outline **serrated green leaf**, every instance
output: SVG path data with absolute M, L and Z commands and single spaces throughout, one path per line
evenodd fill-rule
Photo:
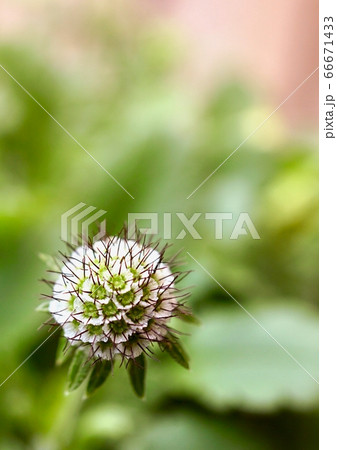
M 38 306 L 37 305 L 36 311 L 43 312 L 49 312 L 49 302 L 50 304 L 49 300 L 41 302 Z
M 76 389 L 80 386 L 87 376 L 90 370 L 91 370 L 91 366 L 88 362 L 88 354 L 85 350 L 77 349 L 74 355 L 69 368 L 67 382 L 68 380 L 67 390 L 68 392 L 72 391 Z
M 74 354 L 75 348 L 76 347 L 71 346 L 71 347 L 67 349 L 67 345 L 68 343 L 67 339 L 63 336 L 62 335 L 59 339 L 57 348 L 56 352 L 55 363 L 58 366 L 62 365 L 65 362 Z
M 55 258 L 50 255 L 42 253 L 39 253 L 38 255 L 39 259 L 45 263 L 49 270 L 58 271 L 60 270 L 56 262 Z
M 128 369 L 129 374 L 131 383 L 135 392 L 138 397 L 144 397 L 145 389 L 145 384 L 146 364 L 146 360 L 143 353 L 134 360 L 130 360 L 129 364 Z
M 97 362 L 96 362 L 94 366 L 94 368 L 90 376 L 86 391 L 87 395 L 92 395 L 94 391 L 104 383 L 108 376 L 111 372 L 111 362 L 106 360 L 101 360 Z
M 186 369 L 189 369 L 189 358 L 182 346 L 177 339 L 172 336 L 170 336 L 167 341 L 163 342 L 162 345 L 163 349 L 167 351 L 173 359 Z

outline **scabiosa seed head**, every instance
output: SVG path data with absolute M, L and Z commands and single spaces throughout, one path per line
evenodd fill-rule
M 106 238 L 91 244 L 86 244 L 74 249 L 71 254 L 63 259 L 63 263 L 53 288 L 53 294 L 49 306 L 49 311 L 54 319 L 63 329 L 64 336 L 71 345 L 85 349 L 91 358 L 111 361 L 117 356 L 121 356 L 123 361 L 134 360 L 143 353 L 151 353 L 150 346 L 157 342 L 163 347 L 174 331 L 168 325 L 170 320 L 183 312 L 181 300 L 184 296 L 175 286 L 179 273 L 172 272 L 169 264 L 164 262 L 164 252 L 157 251 L 157 246 L 152 247 L 143 241 L 125 239 L 116 236 Z

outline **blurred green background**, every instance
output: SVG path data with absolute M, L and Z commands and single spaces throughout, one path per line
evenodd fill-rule
M 116 449 L 120 450 L 213 449 L 317 449 L 317 384 L 185 253 L 189 252 L 317 379 L 317 358 L 317 135 L 311 128 L 300 134 L 290 134 L 280 116 L 276 116 L 250 140 L 188 201 L 187 196 L 234 150 L 274 107 L 255 85 L 237 76 L 218 81 L 199 97 L 177 73 L 185 55 L 178 36 L 164 29 L 108 21 L 103 17 L 88 23 L 94 42 L 81 42 L 82 55 L 67 66 L 48 54 L 42 41 L 29 46 L 29 39 L 3 44 L 0 49 L 1 64 L 95 157 L 136 198 L 132 201 L 6 73 L 0 70 L 0 263 L 1 295 L 0 384 L 48 335 L 47 328 L 37 329 L 46 316 L 35 311 L 40 293 L 48 291 L 38 280 L 45 277 L 45 267 L 38 253 L 54 254 L 65 248 L 60 239 L 60 215 L 80 202 L 105 210 L 109 232 L 117 232 L 131 212 L 183 212 L 189 217 L 195 212 L 232 212 L 235 219 L 225 224 L 224 240 L 214 240 L 214 223 L 200 219 L 196 226 L 203 239 L 172 240 L 172 253 L 183 247 L 185 268 L 194 270 L 184 284 L 192 286 L 190 304 L 202 325 L 176 325 L 187 334 L 182 339 L 191 358 L 191 371 L 186 371 L 161 354 L 161 362 L 150 361 L 145 402 L 134 397 L 124 370 L 117 370 L 97 394 L 82 403 L 82 391 L 64 397 L 66 369 L 54 367 L 57 335 L 52 336 L 0 389 L 0 449 Z M 262 239 L 254 241 L 249 235 L 229 240 L 238 213 L 248 211 Z M 181 230 L 179 220 L 173 219 L 174 237 Z

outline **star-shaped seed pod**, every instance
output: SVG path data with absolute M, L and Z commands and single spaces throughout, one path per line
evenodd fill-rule
M 177 362 L 188 369 L 188 358 L 178 341 L 177 334 L 168 324 L 173 317 L 185 318 L 191 315 L 183 302 L 188 295 L 176 287 L 178 280 L 187 272 L 173 272 L 174 262 L 165 262 L 165 250 L 158 251 L 159 245 L 148 244 L 144 238 L 133 240 L 114 235 L 91 244 L 86 243 L 78 248 L 72 248 L 71 255 L 62 255 L 62 261 L 57 272 L 57 278 L 53 285 L 53 292 L 46 306 L 54 323 L 63 330 L 66 353 L 76 350 L 69 372 L 69 390 L 77 388 L 91 370 L 91 374 L 87 388 L 88 393 L 94 390 L 104 381 L 116 360 L 128 367 L 131 380 L 137 394 L 143 396 L 144 390 L 145 356 L 151 356 L 153 344 L 158 343 L 161 349 L 168 351 Z

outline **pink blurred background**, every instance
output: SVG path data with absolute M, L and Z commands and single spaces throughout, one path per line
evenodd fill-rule
M 67 64 L 75 61 L 82 53 L 95 52 L 95 46 L 91 38 L 90 23 L 101 19 L 119 21 L 125 28 L 138 26 L 167 28 L 177 34 L 186 55 L 177 75 L 187 82 L 190 88 L 199 92 L 229 77 L 237 75 L 258 89 L 273 111 L 318 65 L 318 2 L 314 0 L 290 0 L 276 1 L 256 0 L 228 1 L 214 0 L 160 0 L 144 0 L 138 3 L 127 0 L 93 2 L 76 0 L 61 0 L 56 3 L 52 2 L 3 0 L 0 7 L 0 36 L 3 41 L 24 40 L 27 45 L 34 45 L 38 51 L 48 51 L 49 56 L 57 55 L 58 60 Z M 290 130 L 316 125 L 318 116 L 318 73 L 316 72 L 280 110 Z

